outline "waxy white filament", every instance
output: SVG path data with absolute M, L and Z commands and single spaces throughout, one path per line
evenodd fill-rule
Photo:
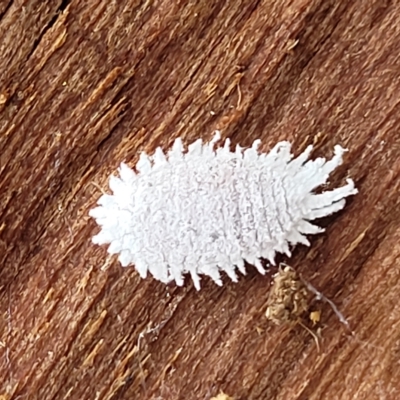
M 327 162 L 323 157 L 308 161 L 312 145 L 294 160 L 289 142 L 280 142 L 267 154 L 256 151 L 261 141 L 256 139 L 251 148 L 245 150 L 237 145 L 235 153 L 229 150 L 230 140 L 226 139 L 224 147 L 214 149 L 214 144 L 221 138 L 218 131 L 213 140 L 205 145 L 200 139 L 188 146 L 188 152 L 184 152 L 181 139 L 177 139 L 166 156 L 159 147 L 152 157 L 142 153 L 136 166 L 137 174 L 123 162 L 119 169 L 120 177 L 110 176 L 110 185 L 113 195 L 104 194 L 98 201 L 99 206 L 91 210 L 90 214 L 101 227 L 100 233 L 93 237 L 93 244 L 109 244 L 108 253 L 119 254 L 119 260 L 122 266 L 134 265 L 143 279 L 149 271 L 156 279 L 166 283 L 175 280 L 177 285 L 183 285 L 183 276 L 189 272 L 196 288 L 200 289 L 200 274 L 209 275 L 218 285 L 222 285 L 220 271 L 224 271 L 233 281 L 237 281 L 236 268 L 245 275 L 245 261 L 255 266 L 260 273 L 266 273 L 259 259 L 264 258 L 273 263 L 276 252 L 291 255 L 290 246 L 299 243 L 309 246 L 306 234 L 315 234 L 324 230 L 308 222 L 329 215 L 343 208 L 347 196 L 357 193 L 352 180 L 348 179 L 345 186 L 317 194 L 312 193 L 314 189 L 327 182 L 329 175 L 342 161 L 342 156 L 345 150 L 338 145 L 334 147 L 334 157 Z

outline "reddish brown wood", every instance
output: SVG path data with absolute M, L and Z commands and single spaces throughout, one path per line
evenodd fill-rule
M 0 399 L 110 399 L 210 399 L 222 390 L 237 400 L 280 399 L 400 399 L 400 285 L 399 281 L 400 239 L 400 102 L 400 5 L 394 1 L 370 0 L 196 1 L 73 1 L 9 0 L 0 4 Z M 236 144 L 249 145 L 255 138 L 262 138 L 264 152 L 281 139 L 291 140 L 297 154 L 309 144 L 315 144 L 315 155 L 331 156 L 334 143 L 349 148 L 344 164 L 331 179 L 332 185 L 339 185 L 350 175 L 361 192 L 349 201 L 344 211 L 322 222 L 327 232 L 312 239 L 312 248 L 297 247 L 291 260 L 281 257 L 339 306 L 355 333 L 352 337 L 327 304 L 314 302 L 312 307 L 321 309 L 322 339 L 319 353 L 312 336 L 299 326 L 277 327 L 266 321 L 265 312 L 271 278 L 258 275 L 253 268 L 236 285 L 226 279 L 222 289 L 206 279 L 199 293 L 189 281 L 182 289 L 139 278 L 134 268 L 122 269 L 115 259 L 108 259 L 105 249 L 91 245 L 90 238 L 98 229 L 87 214 L 101 194 L 94 183 L 107 190 L 107 178 L 124 159 L 133 165 L 140 150 L 153 151 L 159 144 L 165 149 L 180 135 L 186 143 L 200 137 L 208 141 L 217 127 Z

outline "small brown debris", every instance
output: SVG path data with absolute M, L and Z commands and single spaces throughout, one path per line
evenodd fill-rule
M 279 266 L 278 273 L 273 276 L 274 280 L 267 303 L 266 317 L 277 325 L 281 325 L 286 323 L 294 325 L 298 324 L 310 334 L 315 340 L 318 351 L 320 351 L 318 336 L 302 322 L 301 317 L 309 307 L 307 298 L 308 296 L 308 289 L 305 283 L 294 269 L 284 263 Z M 310 320 L 318 322 L 320 314 L 314 312 L 309 315 Z
M 281 325 L 285 323 L 297 323 L 302 314 L 308 309 L 308 303 L 307 299 L 308 295 L 308 291 L 305 285 L 295 270 L 287 265 L 281 264 L 279 268 L 278 273 L 274 275 L 274 282 L 270 292 L 267 304 L 266 317 L 277 325 Z
M 233 398 L 229 396 L 222 392 L 220 394 L 215 397 L 211 398 L 211 400 L 234 400 Z
M 6 93 L 0 93 L 0 105 L 2 105 L 6 103 L 8 99 L 8 94 Z M 1 400 L 1 397 L 0 399 Z
M 314 311 L 310 312 L 309 318 L 312 322 L 314 326 L 315 325 L 319 322 L 320 322 L 321 316 L 321 311 L 319 310 Z

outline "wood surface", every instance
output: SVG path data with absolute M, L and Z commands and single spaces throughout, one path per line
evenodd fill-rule
M 262 1 L 96 0 L 80 1 L 2 0 L 0 10 L 0 399 L 186 400 L 209 399 L 223 391 L 237 400 L 292 399 L 400 399 L 400 132 L 400 3 L 393 0 L 266 0 Z M 359 191 L 340 213 L 319 222 L 327 232 L 311 238 L 311 247 L 298 246 L 290 259 L 280 257 L 333 302 L 350 324 L 352 335 L 327 303 L 310 299 L 310 309 L 321 311 L 319 352 L 313 337 L 300 326 L 275 326 L 264 317 L 274 267 L 263 277 L 252 268 L 235 284 L 224 277 L 223 288 L 204 278 L 198 293 L 188 278 L 184 287 L 167 286 L 150 278 L 141 280 L 134 268 L 122 268 L 116 259 L 108 257 L 105 248 L 90 244 L 98 228 L 88 214 L 121 161 L 134 165 L 141 150 L 152 152 L 158 145 L 166 150 L 179 135 L 186 144 L 200 137 L 209 141 L 215 129 L 245 147 L 262 138 L 262 151 L 267 151 L 279 140 L 291 140 L 296 155 L 314 143 L 313 156 L 331 157 L 335 143 L 349 149 L 343 164 L 330 178 L 331 187 L 342 185 L 347 177 L 353 178 Z

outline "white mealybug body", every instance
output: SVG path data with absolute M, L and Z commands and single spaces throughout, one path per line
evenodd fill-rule
M 259 259 L 264 258 L 273 264 L 276 252 L 291 255 L 289 246 L 299 243 L 310 245 L 305 234 L 315 234 L 324 230 L 308 222 L 329 215 L 343 208 L 347 196 L 357 193 L 352 180 L 348 179 L 345 186 L 317 194 L 312 190 L 327 182 L 330 173 L 342 162 L 343 148 L 335 145 L 333 158 L 327 162 L 323 157 L 308 161 L 312 145 L 294 160 L 289 142 L 280 142 L 268 153 L 258 153 L 260 140 L 256 140 L 251 148 L 244 150 L 238 145 L 235 152 L 231 152 L 229 138 L 225 142 L 224 147 L 213 149 L 220 136 L 218 130 L 213 140 L 205 145 L 200 139 L 188 146 L 188 151 L 184 153 L 181 139 L 176 139 L 167 155 L 158 147 L 152 157 L 142 153 L 136 166 L 137 174 L 123 162 L 119 169 L 119 177 L 111 176 L 109 182 L 113 195 L 105 194 L 98 201 L 99 206 L 91 210 L 90 214 L 101 227 L 101 232 L 92 238 L 94 244 L 109 244 L 108 253 L 119 254 L 119 260 L 122 266 L 134 265 L 142 278 L 147 276 L 148 270 L 156 279 L 166 283 L 175 280 L 177 285 L 183 285 L 183 276 L 189 272 L 196 288 L 200 289 L 200 274 L 209 275 L 218 285 L 222 285 L 220 271 L 224 271 L 233 281 L 237 281 L 236 268 L 245 275 L 245 261 L 255 266 L 261 274 L 266 273 Z

